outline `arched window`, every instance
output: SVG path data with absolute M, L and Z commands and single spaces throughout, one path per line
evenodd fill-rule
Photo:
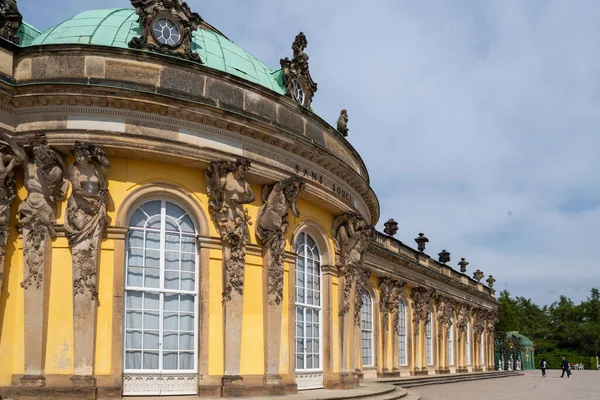
M 425 330 L 426 330 L 426 345 L 427 365 L 433 365 L 433 347 L 432 324 L 432 317 L 431 310 L 429 310 L 427 315 L 426 326 Z
M 198 290 L 198 260 L 195 226 L 188 214 L 180 207 L 166 200 L 147 201 L 130 215 L 126 249 L 125 306 L 124 331 L 124 373 L 145 373 L 151 376 L 163 374 L 197 373 L 198 333 L 197 318 Z M 165 393 L 165 389 L 157 383 L 144 389 L 145 394 Z M 195 389 L 190 389 L 189 393 L 196 393 Z
M 485 346 L 484 337 L 484 333 L 481 334 L 480 354 L 480 365 L 485 365 Z
M 316 243 L 310 235 L 300 232 L 296 246 L 297 259 L 296 264 L 296 285 L 295 289 L 296 307 L 296 370 L 300 372 L 312 372 L 306 376 L 315 377 L 314 371 L 322 371 L 321 308 L 321 256 Z M 297 374 L 298 389 L 306 389 L 316 387 L 322 387 L 322 373 L 320 379 L 302 379 L 303 373 Z
M 450 318 L 450 327 L 448 331 L 447 343 L 448 355 L 448 365 L 450 366 L 454 365 L 454 320 L 452 316 Z
M 362 363 L 363 367 L 372 366 L 374 365 L 373 326 L 373 303 L 372 298 L 368 291 L 364 290 L 362 294 L 362 299 L 363 303 L 361 311 L 362 342 Z
M 466 347 L 465 351 L 466 357 L 466 363 L 467 365 L 471 365 L 471 329 L 470 322 L 467 322 L 466 327 Z
M 399 318 L 398 322 L 399 342 L 399 362 L 402 367 L 408 365 L 407 358 L 407 335 L 406 312 L 406 306 L 404 302 L 400 299 L 399 306 Z

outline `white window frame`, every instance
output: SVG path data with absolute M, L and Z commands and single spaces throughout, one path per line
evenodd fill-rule
M 465 351 L 466 365 L 469 366 L 471 365 L 471 326 L 470 321 L 467 321 L 466 328 L 466 339 L 465 343 L 466 349 Z
M 452 315 L 450 318 L 450 325 L 448 333 L 447 343 L 448 355 L 448 365 L 450 366 L 454 366 L 454 319 Z
M 362 294 L 363 301 L 363 305 L 361 309 L 361 359 L 363 367 L 375 367 L 374 339 L 374 319 L 373 298 L 369 292 L 369 291 L 365 289 Z M 363 352 L 363 343 L 365 339 L 365 336 L 367 336 L 367 341 L 370 345 L 370 353 L 371 363 L 365 363 L 365 358 Z M 370 316 L 371 329 L 365 328 L 365 318 Z
M 485 349 L 484 334 L 482 331 L 481 335 L 480 354 L 480 365 L 485 365 Z
M 319 260 L 312 260 L 316 261 L 319 269 L 319 305 L 317 306 L 308 304 L 306 301 L 308 293 L 308 289 L 306 284 L 307 280 L 307 271 L 306 267 L 308 258 L 308 252 L 305 251 L 305 255 L 303 256 L 298 255 L 297 258 L 304 257 L 305 265 L 304 280 L 305 284 L 304 291 L 304 297 L 305 303 L 298 303 L 297 290 L 297 285 L 295 287 L 295 307 L 294 309 L 297 314 L 298 307 L 303 309 L 303 321 L 304 325 L 303 329 L 304 335 L 303 340 L 306 340 L 306 310 L 310 309 L 318 311 L 319 317 L 318 325 L 319 333 L 319 364 L 317 368 L 306 368 L 307 355 L 306 351 L 303 352 L 304 358 L 304 368 L 299 368 L 296 364 L 296 372 L 323 372 L 323 313 L 322 284 L 322 270 L 321 266 L 322 260 L 321 252 L 317 241 L 308 233 L 304 232 L 300 232 L 298 236 L 299 241 L 301 235 L 305 235 L 305 240 L 303 245 L 308 247 L 306 237 L 311 237 L 311 238 L 315 244 L 315 248 L 318 253 Z M 294 361 L 296 359 L 298 352 L 296 348 L 294 355 Z M 295 332 L 295 343 L 297 343 L 298 337 Z M 296 285 L 297 283 L 297 276 L 294 276 L 295 281 Z M 299 246 L 296 246 L 296 252 L 298 253 Z M 296 330 L 296 326 L 294 326 L 294 330 Z M 298 273 L 296 268 L 296 274 Z
M 433 350 L 433 339 L 432 314 L 430 308 L 427 315 L 427 320 L 425 328 L 426 338 L 426 345 L 427 365 L 430 366 L 434 365 Z
M 195 247 L 195 286 L 193 291 L 177 290 L 164 288 L 166 240 L 167 233 L 166 228 L 166 206 L 168 202 L 182 209 L 185 214 L 180 219 L 187 215 L 193 224 L 194 234 L 182 233 L 181 236 L 195 237 L 197 233 L 197 228 L 191 214 L 181 205 L 170 199 L 158 198 L 146 199 L 129 214 L 128 225 L 129 229 L 126 241 L 126 247 L 124 276 L 124 294 L 123 298 L 125 314 L 123 320 L 123 344 L 122 348 L 123 362 L 123 373 L 131 375 L 183 375 L 196 374 L 198 370 L 199 338 L 199 317 L 198 312 L 199 290 L 199 256 L 197 247 Z M 194 306 L 193 310 L 194 320 L 194 328 L 193 369 L 181 369 L 171 370 L 163 369 L 163 356 L 165 351 L 160 341 L 158 350 L 159 364 L 159 369 L 136 369 L 126 368 L 126 350 L 133 350 L 126 348 L 127 316 L 126 311 L 138 310 L 127 308 L 127 299 L 128 291 L 134 292 L 159 294 L 159 341 L 164 339 L 163 321 L 164 317 L 164 295 L 173 294 L 194 296 Z M 155 230 L 160 236 L 160 267 L 159 288 L 150 288 L 134 286 L 130 286 L 128 281 L 129 255 L 130 248 L 129 241 L 129 232 L 134 231 L 145 232 L 149 229 L 130 227 L 130 221 L 136 211 L 146 204 L 159 200 L 161 204 L 161 231 Z M 147 239 L 144 234 L 144 244 Z M 141 312 L 145 309 L 143 304 Z
M 407 345 L 407 322 L 406 318 L 407 312 L 406 305 L 402 299 L 400 299 L 399 306 L 399 322 L 398 320 L 399 325 L 398 329 L 399 333 L 399 366 L 408 366 Z

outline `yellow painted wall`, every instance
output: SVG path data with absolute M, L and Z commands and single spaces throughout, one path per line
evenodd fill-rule
M 195 169 L 149 161 L 112 158 L 108 184 L 111 200 L 107 208 L 109 225 L 116 224 L 117 214 L 126 197 L 141 186 L 151 183 L 169 183 L 190 194 L 205 212 L 211 237 L 217 237 L 218 233 L 208 214 L 206 189 L 203 172 Z M 65 237 L 59 237 L 53 241 L 52 268 L 50 278 L 46 360 L 46 374 L 73 374 L 73 362 L 72 283 L 71 252 Z M 5 287 L 0 297 L 0 386 L 8 386 L 13 374 L 22 374 L 24 367 L 24 291 L 20 286 L 23 276 L 22 244 L 12 228 L 7 246 Z M 245 375 L 264 374 L 264 363 L 262 258 L 248 255 L 246 269 L 242 342 L 241 373 Z M 97 312 L 96 350 L 96 375 L 107 375 L 111 373 L 113 336 L 113 281 L 115 273 L 122 273 L 123 267 L 114 265 L 114 239 L 103 239 L 98 276 L 99 304 Z M 208 286 L 209 308 L 208 337 L 200 343 L 209 347 L 209 375 L 222 375 L 224 368 L 223 350 L 222 269 L 222 255 L 220 249 L 211 249 L 209 266 L 210 282 Z M 301 215 L 300 219 L 289 214 L 288 244 L 286 250 L 291 250 L 290 243 L 294 230 L 306 220 L 316 221 L 326 235 L 329 250 L 333 252 L 334 244 L 330 234 L 334 216 L 317 205 L 300 198 L 298 205 Z M 340 371 L 341 356 L 339 347 L 338 290 L 338 279 L 334 277 L 331 290 L 333 321 L 332 331 L 333 371 Z M 281 374 L 288 374 L 289 348 L 289 302 L 292 297 L 284 296 L 283 309 Z M 257 199 L 246 207 L 254 223 L 261 203 L 261 185 L 251 185 Z M 13 205 L 11 226 L 15 226 L 18 204 L 28 195 L 20 181 L 18 197 Z M 284 286 L 292 291 L 294 277 L 290 275 L 290 265 L 285 265 Z M 57 223 L 63 224 L 67 201 L 61 201 L 57 208 Z M 256 243 L 254 225 L 250 229 L 251 243 Z M 330 256 L 323 259 L 323 266 L 333 261 Z M 68 164 L 72 164 L 73 159 L 69 157 Z

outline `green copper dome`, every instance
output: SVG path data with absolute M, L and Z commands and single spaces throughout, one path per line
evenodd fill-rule
M 34 39 L 22 44 L 26 46 L 65 44 L 84 44 L 128 48 L 129 41 L 134 37 L 142 35 L 135 9 L 128 9 L 107 9 L 86 11 L 77 15 L 42 33 Z M 280 70 L 273 71 L 263 63 L 229 40 L 214 32 L 202 29 L 198 29 L 193 35 L 192 49 L 199 54 L 205 66 L 237 76 L 248 81 L 261 85 L 280 94 L 285 93 Z

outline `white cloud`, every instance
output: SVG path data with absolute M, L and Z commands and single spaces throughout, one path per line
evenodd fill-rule
M 223 0 L 218 2 L 190 0 L 191 7 L 252 54 L 276 68 L 281 57 L 290 56 L 292 39 L 301 29 L 308 35 L 311 71 L 319 86 L 314 105 L 319 115 L 334 123 L 341 108 L 350 110 L 350 140 L 364 158 L 383 209 L 380 225 L 391 216 L 400 222 L 399 238 L 411 246 L 418 232 L 424 231 L 431 240 L 428 251 L 432 256 L 445 248 L 452 252 L 453 263 L 467 256 L 470 272 L 478 268 L 497 277 L 497 286 L 542 303 L 554 301 L 562 293 L 581 301 L 593 286 L 600 287 L 600 270 L 597 266 L 595 250 L 599 239 L 600 176 L 597 165 L 600 142 L 599 125 L 600 27 L 597 23 L 599 2 L 527 1 L 464 1 L 444 2 L 311 0 L 300 2 Z M 92 1 L 69 1 L 64 8 L 41 16 L 35 9 L 44 3 L 38 0 L 20 4 L 26 19 L 44 28 L 98 4 Z M 127 0 L 104 0 L 102 7 L 127 7 Z M 563 212 L 580 208 L 584 201 L 586 212 Z

